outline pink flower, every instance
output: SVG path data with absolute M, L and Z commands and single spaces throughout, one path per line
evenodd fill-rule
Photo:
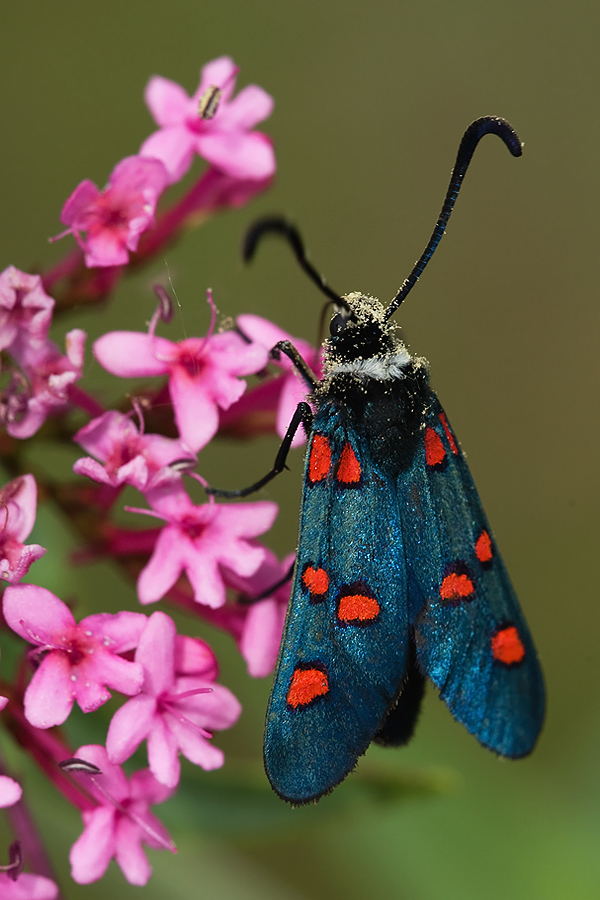
M 97 745 L 79 747 L 76 757 L 87 761 L 100 770 L 101 774 L 77 775 L 77 779 L 92 794 L 99 804 L 96 809 L 82 812 L 85 829 L 70 851 L 71 876 L 78 884 L 88 884 L 102 877 L 114 856 L 128 882 L 137 885 L 146 885 L 152 871 L 142 848 L 142 842 L 153 848 L 176 851 L 164 826 L 149 810 L 150 805 L 161 803 L 171 795 L 172 791 L 159 783 L 148 770 L 134 772 L 129 782 L 121 769 L 110 762 L 104 747 Z
M 265 319 L 251 314 L 244 314 L 237 317 L 237 322 L 242 332 L 253 342 L 264 347 L 268 351 L 280 341 L 289 340 L 299 352 L 303 359 L 319 378 L 322 373 L 322 365 L 319 351 L 303 340 L 292 337 L 276 325 Z M 289 358 L 282 354 L 280 360 L 275 363 L 284 372 L 277 408 L 276 430 L 280 437 L 284 436 L 299 402 L 305 401 L 309 390 Z M 297 430 L 291 446 L 296 447 L 302 445 L 306 440 L 305 430 L 301 427 Z
M 82 181 L 66 202 L 61 213 L 61 221 L 71 227 L 58 237 L 72 233 L 85 254 L 85 264 L 89 267 L 100 267 L 126 265 L 129 258 L 128 251 L 136 251 L 141 234 L 154 224 L 154 215 L 157 201 L 167 184 L 167 172 L 159 160 L 133 156 L 123 159 L 113 170 L 106 188 L 101 192 L 91 180 Z M 87 238 L 83 239 L 79 232 L 87 232 Z
M 280 564 L 273 552 L 266 548 L 265 560 L 255 574 L 246 579 L 237 577 L 225 572 L 226 584 L 241 593 L 240 603 L 248 602 L 247 611 L 237 641 L 241 653 L 247 664 L 249 674 L 253 677 L 265 677 L 273 671 L 277 660 L 291 589 L 291 577 L 282 585 L 257 602 L 252 602 L 254 597 L 260 596 L 271 587 L 279 583 L 289 572 L 296 554 L 289 554 Z
M 36 513 L 37 487 L 33 475 L 28 474 L 12 480 L 0 490 L 0 520 L 3 524 L 0 534 L 0 578 L 14 584 L 18 582 L 28 571 L 32 563 L 45 554 L 46 549 L 37 544 L 24 545 L 24 541 L 29 535 L 35 522 Z
M 22 793 L 22 789 L 18 783 L 8 776 L 0 775 L 0 807 L 5 808 L 13 805 L 20 800 Z
M 114 715 L 109 728 L 106 745 L 109 757 L 114 763 L 122 763 L 132 755 L 143 739 L 147 739 L 149 769 L 159 782 L 170 787 L 176 787 L 180 774 L 179 750 L 191 762 L 207 770 L 216 769 L 224 764 L 224 752 L 208 743 L 212 730 L 228 728 L 236 722 L 241 712 L 241 705 L 228 689 L 215 683 L 211 676 L 216 667 L 210 662 L 207 672 L 199 671 L 195 674 L 181 675 L 177 672 L 175 623 L 163 612 L 154 612 L 140 639 L 135 658 L 144 668 L 144 685 L 141 693 L 123 705 Z
M 177 460 L 190 459 L 193 455 L 182 442 L 159 435 L 140 433 L 130 416 L 110 410 L 92 421 L 75 434 L 73 440 L 102 462 L 104 466 L 89 457 L 78 460 L 72 469 L 78 474 L 85 475 L 99 482 L 117 487 L 126 483 L 132 485 L 142 492 L 152 486 L 154 476 L 164 467 Z
M 41 276 L 25 274 L 11 265 L 0 274 L 0 350 L 9 349 L 11 354 L 18 362 L 22 361 L 25 351 L 32 343 L 37 349 L 46 342 L 55 301 L 44 292 Z
M 113 374 L 123 377 L 142 377 L 169 374 L 169 390 L 181 439 L 195 453 L 209 442 L 218 429 L 218 407 L 226 409 L 244 393 L 247 384 L 239 377 L 258 372 L 267 364 L 267 354 L 264 348 L 252 343 L 248 344 L 235 331 L 212 334 L 215 316 L 213 308 L 213 319 L 207 338 L 189 338 L 177 343 L 154 335 L 155 316 L 148 334 L 120 331 L 106 333 L 94 343 L 94 354 L 103 367 Z
M 143 614 L 124 611 L 117 614 L 95 614 L 82 619 L 78 626 L 67 605 L 45 588 L 27 584 L 7 587 L 4 594 L 3 611 L 8 625 L 25 640 L 37 646 L 34 658 L 39 664 L 25 693 L 24 708 L 26 719 L 37 728 L 46 728 L 64 723 L 76 699 L 83 712 L 95 710 L 110 698 L 109 687 L 128 695 L 136 694 L 142 686 L 143 672 L 140 664 L 123 659 L 119 654 L 135 648 L 147 620 Z
M 79 329 L 74 329 L 66 334 L 66 356 L 61 354 L 59 348 L 49 339 L 42 344 L 30 343 L 22 348 L 19 361 L 21 372 L 14 371 L 8 388 L 0 401 L 0 420 L 4 421 L 8 432 L 13 437 L 22 439 L 34 435 L 50 413 L 62 411 L 69 403 L 69 388 L 82 376 L 86 333 Z
M 27 873 L 20 873 L 15 881 L 5 872 L 0 872 L 0 897 L 4 900 L 54 900 L 58 895 L 58 888 L 56 884 L 46 877 Z
M 130 508 L 129 511 L 149 514 L 163 519 L 168 523 L 159 534 L 152 557 L 139 576 L 137 587 L 140 603 L 147 604 L 160 600 L 176 582 L 181 573 L 185 572 L 192 586 L 196 602 L 217 608 L 225 604 L 225 587 L 219 566 L 224 566 L 241 576 L 249 576 L 255 573 L 265 558 L 265 549 L 250 540 L 270 529 L 279 510 L 276 504 L 266 501 L 236 504 L 216 504 L 211 497 L 210 503 L 197 506 L 191 500 L 181 485 L 180 480 L 174 478 L 171 483 L 165 481 L 162 486 L 149 492 L 148 499 L 154 511 Z
M 202 68 L 200 85 L 191 99 L 181 86 L 160 76 L 154 76 L 148 84 L 145 93 L 146 102 L 160 129 L 146 140 L 140 150 L 140 156 L 160 159 L 168 169 L 170 183 L 180 180 L 188 170 L 195 152 L 226 174 L 239 179 L 265 179 L 275 172 L 275 160 L 271 143 L 265 134 L 250 131 L 256 124 L 269 116 L 273 107 L 273 100 L 265 91 L 255 85 L 247 86 L 230 102 L 238 69 L 229 57 L 220 57 Z M 198 104 L 210 87 L 220 88 L 221 94 L 216 114 L 210 118 L 200 118 Z

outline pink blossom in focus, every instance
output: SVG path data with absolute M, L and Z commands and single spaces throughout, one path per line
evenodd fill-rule
M 270 350 L 280 341 L 289 340 L 299 352 L 302 357 L 318 378 L 322 376 L 322 365 L 319 351 L 303 340 L 292 337 L 273 323 L 261 317 L 250 314 L 243 314 L 237 317 L 238 326 L 245 335 L 254 342 Z M 309 389 L 288 357 L 282 354 L 280 360 L 273 363 L 283 370 L 283 382 L 277 408 L 276 430 L 280 437 L 284 436 L 298 404 L 306 399 Z M 302 445 L 307 439 L 302 425 L 297 430 L 291 445 L 295 447 Z
M 202 68 L 200 86 L 191 98 L 179 84 L 159 76 L 154 76 L 147 85 L 145 93 L 146 102 L 160 129 L 146 140 L 140 150 L 140 156 L 160 159 L 168 169 L 170 183 L 178 181 L 187 173 L 195 152 L 225 173 L 238 179 L 266 179 L 275 172 L 275 158 L 270 140 L 265 134 L 250 131 L 256 124 L 269 116 L 273 107 L 273 100 L 263 89 L 254 85 L 247 86 L 231 101 L 238 69 L 229 57 L 219 57 Z M 198 112 L 199 101 L 210 87 L 218 87 L 222 93 L 216 113 L 211 119 L 201 119 Z
M 191 762 L 207 770 L 223 766 L 224 753 L 209 742 L 212 730 L 228 728 L 236 722 L 241 711 L 240 703 L 227 688 L 217 684 L 209 676 L 214 670 L 214 665 L 207 660 L 210 666 L 206 672 L 200 671 L 195 674 L 178 675 L 176 663 L 176 637 L 175 625 L 171 618 L 159 611 L 152 615 L 140 639 L 135 658 L 144 668 L 144 683 L 142 692 L 123 705 L 114 715 L 109 728 L 106 745 L 109 757 L 114 763 L 122 763 L 134 753 L 142 740 L 146 739 L 150 772 L 163 784 L 173 788 L 177 785 L 180 775 L 179 750 Z
M 278 509 L 276 503 L 261 501 L 252 503 L 216 504 L 211 497 L 209 503 L 197 506 L 192 501 L 177 478 L 148 493 L 147 498 L 154 511 L 129 508 L 133 512 L 149 513 L 167 522 L 158 536 L 151 559 L 140 574 L 137 586 L 140 603 L 147 604 L 160 600 L 176 582 L 182 572 L 186 573 L 193 589 L 195 601 L 217 609 L 225 603 L 225 587 L 219 566 L 224 566 L 241 576 L 249 576 L 255 573 L 265 558 L 266 549 L 254 543 L 252 539 L 268 530 L 274 522 Z
M 55 301 L 44 292 L 41 276 L 25 274 L 11 265 L 0 274 L 0 350 L 8 349 L 13 357 L 20 363 L 23 358 L 25 349 L 32 345 L 38 349 L 46 343 Z
M 142 492 L 151 487 L 153 479 L 162 468 L 178 460 L 189 459 L 194 465 L 195 457 L 181 441 L 154 434 L 140 433 L 130 416 L 114 411 L 108 411 L 85 426 L 74 435 L 73 439 L 97 459 L 84 458 L 77 461 L 72 469 L 78 474 L 85 475 L 99 482 L 117 487 L 126 483 L 132 485 Z
M 106 188 L 101 192 L 91 180 L 82 181 L 66 202 L 61 213 L 61 221 L 71 227 L 61 235 L 72 233 L 84 252 L 86 267 L 100 267 L 126 265 L 129 259 L 128 251 L 136 251 L 141 234 L 153 225 L 157 200 L 167 185 L 167 171 L 159 160 L 134 156 L 123 159 L 113 170 Z M 81 232 L 87 232 L 87 238 L 81 238 Z
M 55 900 L 58 895 L 58 886 L 51 880 L 43 876 L 21 872 L 15 882 L 7 872 L 0 872 L 0 897 L 4 900 Z
M 49 339 L 39 346 L 33 343 L 23 347 L 19 361 L 20 371 L 13 371 L 9 385 L 0 401 L 0 421 L 3 421 L 9 434 L 13 437 L 21 439 L 30 437 L 37 432 L 49 414 L 62 411 L 69 404 L 69 388 L 82 377 L 86 334 L 80 329 L 74 329 L 66 334 L 67 355 L 62 355 L 58 347 Z
M 90 776 L 82 773 L 74 777 L 92 794 L 99 804 L 96 809 L 82 812 L 85 829 L 71 849 L 70 856 L 72 878 L 79 884 L 88 884 L 102 878 L 113 856 L 130 884 L 146 885 L 152 871 L 142 847 L 142 842 L 155 849 L 166 849 L 177 852 L 164 826 L 149 810 L 149 806 L 163 802 L 172 794 L 172 790 L 159 783 L 148 770 L 135 771 L 129 781 L 119 766 L 110 763 L 104 746 L 89 745 L 78 748 L 76 758 L 85 760 L 100 769 L 102 774 Z
M 169 390 L 181 440 L 195 453 L 209 442 L 218 429 L 218 407 L 226 409 L 244 393 L 247 384 L 239 377 L 259 372 L 267 363 L 267 351 L 256 343 L 248 343 L 234 331 L 212 334 L 212 326 L 206 338 L 189 338 L 177 343 L 155 336 L 151 327 L 149 334 L 122 331 L 108 332 L 94 343 L 94 354 L 103 367 L 113 374 L 123 377 L 140 377 L 169 375 Z
M 291 575 L 285 583 L 257 602 L 251 602 L 253 598 L 261 595 L 287 575 L 294 561 L 295 554 L 287 555 L 280 564 L 273 552 L 266 548 L 265 559 L 255 574 L 247 578 L 236 577 L 230 572 L 225 573 L 226 584 L 242 594 L 240 603 L 248 602 L 247 611 L 239 634 L 236 638 L 239 649 L 247 665 L 249 674 L 253 677 L 265 677 L 273 672 L 277 660 L 291 589 Z
M 147 618 L 142 614 L 125 611 L 115 614 L 95 614 L 82 619 L 78 626 L 66 604 L 44 587 L 22 584 L 6 588 L 3 601 L 4 616 L 9 627 L 27 641 L 38 647 L 33 659 L 39 662 L 25 693 L 24 708 L 26 718 L 36 728 L 46 728 L 61 724 L 67 719 L 75 699 L 84 712 L 94 711 L 110 698 L 109 687 L 128 695 L 136 694 L 142 686 L 143 672 L 139 663 L 127 661 L 118 655 L 136 647 Z
M 38 544 L 23 544 L 34 526 L 36 514 L 37 488 L 33 475 L 28 474 L 12 480 L 0 490 L 0 578 L 14 584 L 18 582 L 28 571 L 31 564 L 45 554 L 46 549 Z

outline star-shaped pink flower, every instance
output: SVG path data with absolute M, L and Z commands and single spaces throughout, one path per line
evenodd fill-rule
M 126 265 L 129 259 L 129 251 L 136 251 L 141 234 L 153 225 L 157 200 L 167 185 L 167 171 L 159 160 L 133 156 L 123 159 L 113 170 L 106 188 L 101 192 L 91 180 L 82 181 L 66 202 L 61 213 L 61 221 L 70 227 L 60 237 L 72 232 L 84 253 L 86 267 L 97 267 Z M 84 232 L 88 235 L 84 239 L 80 232 Z
M 149 810 L 149 806 L 163 802 L 172 794 L 172 790 L 159 783 L 148 770 L 136 771 L 129 781 L 120 768 L 109 761 L 105 748 L 98 745 L 85 745 L 77 750 L 76 757 L 92 764 L 101 774 L 75 774 L 76 779 L 91 793 L 99 804 L 96 809 L 82 812 L 85 827 L 82 834 L 71 848 L 70 857 L 73 880 L 80 884 L 90 884 L 103 876 L 113 856 L 128 882 L 137 885 L 146 885 L 152 871 L 142 847 L 142 842 L 155 849 L 176 850 L 164 826 Z
M 87 457 L 79 460 L 72 467 L 77 474 L 85 475 L 99 482 L 117 487 L 127 482 L 143 492 L 152 486 L 154 476 L 165 466 L 187 457 L 193 465 L 195 458 L 182 442 L 161 435 L 140 433 L 130 416 L 114 411 L 108 411 L 86 425 L 74 435 L 73 439 L 97 459 Z
M 0 535 L 0 578 L 14 584 L 18 582 L 28 571 L 31 564 L 45 554 L 46 549 L 37 544 L 24 545 L 24 541 L 29 535 L 34 525 L 36 516 L 37 488 L 33 475 L 28 474 L 12 480 L 0 490 L 0 524 L 4 523 Z
M 146 140 L 140 150 L 140 156 L 160 159 L 168 170 L 170 182 L 177 182 L 187 172 L 196 153 L 227 174 L 239 179 L 265 179 L 275 172 L 275 158 L 270 140 L 263 133 L 250 131 L 257 123 L 270 116 L 274 100 L 263 90 L 256 85 L 247 86 L 231 101 L 238 69 L 229 57 L 220 57 L 202 68 L 200 86 L 191 98 L 179 84 L 155 75 L 148 84 L 145 93 L 146 102 L 160 129 Z M 199 101 L 211 87 L 220 89 L 221 95 L 216 113 L 212 118 L 201 118 L 199 114 Z
M 48 590 L 34 585 L 21 584 L 6 588 L 3 601 L 4 618 L 11 629 L 38 648 L 33 658 L 39 662 L 25 693 L 24 708 L 26 719 L 37 728 L 47 728 L 61 724 L 67 719 L 75 700 L 85 713 L 95 710 L 110 698 L 109 687 L 128 695 L 136 694 L 142 686 L 143 672 L 140 664 L 123 659 L 120 654 L 135 648 L 148 619 L 143 614 L 125 611 L 115 614 L 95 614 L 82 619 L 78 625 L 66 604 Z
M 43 289 L 41 276 L 30 275 L 10 266 L 0 274 L 0 350 L 8 349 L 17 362 L 21 363 L 30 345 L 38 348 L 46 342 L 55 302 Z
M 123 377 L 142 377 L 169 374 L 169 391 L 181 440 L 195 453 L 209 442 L 219 428 L 218 407 L 226 409 L 244 393 L 247 384 L 239 377 L 259 372 L 267 363 L 267 353 L 265 348 L 254 343 L 248 343 L 234 331 L 212 334 L 212 325 L 206 338 L 189 338 L 178 343 L 154 335 L 153 325 L 148 334 L 122 331 L 106 333 L 94 343 L 94 354 L 103 367 L 113 374 Z
M 111 762 L 122 763 L 134 753 L 142 740 L 147 739 L 149 769 L 162 784 L 175 788 L 180 776 L 179 750 L 191 762 L 208 770 L 220 767 L 224 761 L 223 752 L 210 743 L 211 731 L 232 727 L 241 713 L 241 704 L 228 689 L 215 683 L 212 675 L 216 668 L 208 659 L 204 661 L 204 668 L 188 674 L 178 672 L 177 638 L 174 621 L 160 611 L 152 615 L 140 639 L 135 658 L 144 668 L 144 683 L 141 693 L 123 705 L 114 715 L 109 728 L 106 745 Z
M 140 603 L 147 604 L 160 600 L 176 582 L 182 572 L 186 573 L 194 592 L 195 601 L 217 609 L 225 603 L 225 587 L 220 567 L 223 566 L 242 576 L 249 576 L 255 573 L 265 558 L 265 549 L 252 540 L 272 527 L 278 511 L 277 504 L 267 501 L 248 503 L 218 504 L 211 498 L 208 504 L 195 505 L 185 491 L 179 478 L 174 475 L 170 482 L 165 478 L 161 486 L 150 491 L 146 497 L 154 510 L 127 507 L 129 511 L 152 515 L 167 522 L 159 534 L 150 560 L 139 576 L 137 587 Z
M 66 355 L 62 355 L 56 344 L 48 339 L 42 343 L 32 342 L 23 347 L 19 361 L 20 371 L 13 371 L 12 378 L 4 395 L 0 400 L 0 419 L 5 423 L 8 434 L 22 440 L 35 434 L 50 413 L 62 411 L 69 403 L 69 388 L 82 377 L 86 334 L 80 329 L 74 329 L 66 334 Z

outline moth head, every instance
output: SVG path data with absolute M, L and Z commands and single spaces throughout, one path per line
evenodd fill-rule
M 378 299 L 355 291 L 343 297 L 347 305 L 334 307 L 335 311 L 330 324 L 330 336 L 325 342 L 326 353 L 330 360 L 336 362 L 345 362 L 385 355 L 391 351 L 394 345 L 392 329 L 385 321 L 385 309 Z

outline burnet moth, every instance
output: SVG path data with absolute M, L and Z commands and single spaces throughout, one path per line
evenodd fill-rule
M 428 675 L 455 718 L 486 747 L 504 757 L 519 758 L 531 752 L 544 720 L 544 683 L 534 645 L 460 447 L 429 380 L 428 362 L 410 355 L 389 320 L 415 284 L 442 237 L 466 171 L 479 140 L 488 133 L 499 135 L 513 156 L 521 156 L 521 141 L 506 120 L 485 116 L 472 123 L 463 136 L 442 211 L 425 251 L 387 309 L 375 298 L 355 292 L 341 297 L 331 290 L 307 260 L 298 231 L 281 218 L 259 220 L 246 236 L 245 257 L 250 258 L 262 236 L 272 231 L 287 239 L 302 267 L 331 300 L 335 310 L 324 346 L 324 376 L 318 381 L 290 343 L 282 341 L 271 353 L 289 355 L 308 386 L 308 401 L 299 404 L 272 469 L 263 479 L 243 491 L 214 491 L 225 496 L 246 496 L 282 471 L 293 436 L 301 422 L 308 436 L 298 548 L 289 608 L 267 714 L 264 747 L 265 770 L 276 794 L 295 805 L 315 801 L 343 780 L 372 741 L 393 747 L 405 744 L 412 736 Z

